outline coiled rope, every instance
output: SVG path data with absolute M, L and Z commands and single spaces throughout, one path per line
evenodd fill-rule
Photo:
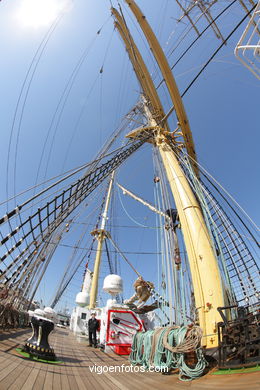
M 189 381 L 199 377 L 203 374 L 205 368 L 208 364 L 203 354 L 200 344 L 202 336 L 202 331 L 200 327 L 194 325 L 191 327 L 184 326 L 180 327 L 175 326 L 163 328 L 159 328 L 145 332 L 139 332 L 134 336 L 130 358 L 130 362 L 134 365 L 139 364 L 147 369 L 152 366 L 164 372 L 166 367 L 168 370 L 173 369 L 179 369 L 179 379 L 183 381 Z M 196 352 L 197 362 L 195 367 L 188 366 L 185 361 L 185 354 L 191 352 Z

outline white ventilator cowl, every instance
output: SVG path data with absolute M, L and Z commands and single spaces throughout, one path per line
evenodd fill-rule
M 107 276 L 106 276 L 104 280 L 103 286 L 103 290 L 108 293 L 113 295 L 117 294 L 122 293 L 123 289 L 123 282 L 122 278 L 119 275 L 111 274 Z
M 44 312 L 50 314 L 54 315 L 57 313 L 50 307 L 45 307 L 44 310 Z
M 88 305 L 89 303 L 89 293 L 85 292 L 79 292 L 76 297 L 76 301 L 75 299 L 76 304 L 82 307 L 84 307 Z
M 34 315 L 35 314 L 39 316 L 45 317 L 45 313 L 46 314 L 43 310 L 39 309 L 37 309 L 34 311 Z
M 50 307 L 45 307 L 44 309 L 45 317 L 51 320 L 55 320 L 57 319 L 57 315 L 55 311 L 55 310 Z

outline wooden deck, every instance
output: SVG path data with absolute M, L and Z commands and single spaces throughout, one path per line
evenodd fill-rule
M 16 349 L 30 336 L 31 330 L 19 329 L 0 333 L 0 390 L 70 390 L 79 390 L 90 389 L 94 390 L 133 389 L 143 390 L 148 389 L 176 389 L 207 390 L 211 389 L 232 390 L 260 390 L 260 376 L 259 372 L 218 376 L 209 374 L 192 382 L 180 382 L 176 374 L 164 375 L 157 373 L 108 372 L 100 374 L 89 369 L 94 366 L 118 366 L 122 364 L 129 365 L 127 358 L 114 355 L 107 355 L 97 349 L 87 347 L 87 342 L 80 342 L 66 329 L 55 330 L 50 338 L 50 343 L 54 349 L 56 354 L 63 363 L 59 365 L 42 363 L 24 359 L 17 354 Z

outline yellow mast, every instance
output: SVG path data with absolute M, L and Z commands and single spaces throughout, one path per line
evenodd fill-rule
M 196 160 L 196 155 L 194 143 L 188 119 L 176 82 L 173 76 L 172 72 L 165 55 L 154 33 L 142 12 L 135 2 L 131 0 L 124 0 L 129 6 L 141 28 L 149 44 L 151 50 L 154 56 L 161 71 L 163 76 L 177 115 L 184 140 L 188 154 L 192 158 L 191 163 L 196 173 L 197 173 L 197 166 L 193 164 L 193 160 Z
M 216 308 L 225 306 L 224 301 L 222 283 L 217 261 L 209 234 L 206 226 L 200 206 L 197 201 L 175 154 L 167 141 L 167 132 L 164 126 L 160 126 L 160 123 L 154 117 L 146 101 L 146 116 L 148 120 L 148 127 L 145 129 L 138 129 L 129 134 L 128 137 L 136 137 L 140 132 L 149 130 L 154 136 L 154 141 L 160 153 L 177 208 L 189 261 L 193 284 L 196 307 L 198 314 L 200 326 L 203 330 L 203 336 L 202 345 L 208 348 L 216 347 L 218 344 L 217 331 L 217 322 L 222 320 Z M 181 129 L 185 145 L 189 155 L 195 159 L 196 157 L 194 145 L 188 121 L 180 95 L 177 86 L 166 58 L 152 30 L 141 11 L 134 2 L 125 0 L 128 4 L 134 14 L 146 37 L 163 75 L 174 105 Z M 139 73 L 138 78 L 146 97 L 148 93 L 147 86 L 153 84 L 150 74 L 143 69 L 143 65 L 144 61 L 138 61 Z M 120 26 L 125 36 L 129 36 L 132 43 L 132 38 L 124 22 L 117 17 L 113 11 L 112 11 L 117 18 L 117 22 Z M 129 55 L 135 69 L 137 64 L 133 62 L 133 56 Z M 153 98 L 160 100 L 158 95 L 153 94 Z M 161 103 L 157 101 L 155 106 L 159 107 Z M 145 77 L 145 82 L 140 75 L 141 73 Z M 149 96 L 150 101 L 153 99 Z
M 225 306 L 224 301 L 222 283 L 217 261 L 209 234 L 205 223 L 201 209 L 186 177 L 172 149 L 168 143 L 163 130 L 156 126 L 156 123 L 150 114 L 148 107 L 146 111 L 149 124 L 154 126 L 157 131 L 155 137 L 155 141 L 160 153 L 175 202 L 180 222 L 190 267 L 193 284 L 196 307 L 199 319 L 199 324 L 203 331 L 203 337 L 202 342 L 203 346 L 210 348 L 218 346 L 217 327 L 217 322 L 222 320 L 216 308 Z
M 165 115 L 163 108 L 156 89 L 152 80 L 150 77 L 149 72 L 141 55 L 139 50 L 136 45 L 127 27 L 126 23 L 124 19 L 115 8 L 112 8 L 111 11 L 116 20 L 114 24 L 120 35 L 124 43 L 129 56 L 140 84 L 142 86 L 143 92 L 146 98 L 152 104 L 150 104 L 154 119 L 161 120 Z
M 90 297 L 89 309 L 94 309 L 96 306 L 98 287 L 99 272 L 100 268 L 102 252 L 103 243 L 107 233 L 106 234 L 105 227 L 108 213 L 108 209 L 111 197 L 112 189 L 114 178 L 114 171 L 112 172 L 110 181 L 104 209 L 102 216 L 100 228 L 101 229 L 95 230 L 90 234 L 95 235 L 98 242 L 96 255 L 93 274 L 92 282 L 91 286 Z

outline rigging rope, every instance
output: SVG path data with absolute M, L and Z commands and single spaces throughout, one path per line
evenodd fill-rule
M 197 161 L 190 156 L 186 151 L 184 152 L 183 150 L 184 157 L 185 159 L 185 156 L 191 160 L 198 168 L 200 172 L 214 188 L 232 210 L 240 221 L 244 226 L 258 247 L 260 246 L 260 244 L 256 239 L 253 234 L 245 223 L 235 210 L 234 208 L 228 200 L 219 189 L 220 188 L 231 200 L 236 206 L 246 217 L 254 227 L 259 235 L 259 228 L 246 212 L 237 202 L 227 190 Z M 174 150 L 176 146 L 172 144 Z M 170 139 L 168 140 L 172 143 Z
M 201 206 L 208 229 L 212 236 L 212 241 L 216 247 L 216 258 L 218 258 L 220 269 L 225 281 L 226 285 L 225 291 L 229 293 L 228 299 L 233 303 L 243 303 L 247 305 L 253 305 L 258 296 L 258 292 L 259 278 L 258 280 L 259 268 L 255 260 L 236 227 L 214 196 L 201 180 L 196 177 L 186 156 L 181 154 L 178 154 L 182 167 L 191 186 Z M 173 152 L 176 153 L 174 145 L 172 145 Z
M 231 32 L 218 47 L 211 56 L 201 69 L 189 84 L 186 88 L 181 95 L 181 97 L 185 96 L 185 95 L 198 78 L 201 74 L 206 68 L 212 60 L 221 49 L 240 26 L 252 12 L 255 8 L 257 4 L 257 2 L 251 9 L 239 22 Z M 175 108 L 173 105 L 162 119 L 160 123 L 164 123 L 174 110 Z
M 72 71 L 67 81 L 57 104 L 53 115 L 51 121 L 50 125 L 47 132 L 47 135 L 44 142 L 41 154 L 35 181 L 35 185 L 36 184 L 39 176 L 40 170 L 44 155 L 47 144 L 48 139 L 51 133 L 52 128 L 54 128 L 53 134 L 50 147 L 46 161 L 47 161 L 46 168 L 45 166 L 44 181 L 46 178 L 48 169 L 51 155 L 54 144 L 55 139 L 62 116 L 70 94 L 75 82 L 80 70 L 86 59 L 92 47 L 95 43 L 102 30 L 110 18 L 109 16 L 92 39 L 89 45 L 85 48 L 83 52 Z M 56 125 L 55 120 L 57 116 Z
M 211 26 L 211 25 L 215 23 L 219 17 L 229 9 L 233 4 L 237 2 L 237 0 L 234 0 L 229 4 L 207 25 L 202 32 L 198 34 L 198 35 L 191 43 L 188 47 L 182 54 L 178 59 L 172 66 L 171 68 L 172 70 L 187 53 L 190 49 L 197 41 Z M 162 80 L 157 87 L 158 88 L 164 80 Z M 175 49 L 174 48 L 171 53 L 168 54 L 171 55 Z
M 57 17 L 52 24 L 44 36 L 35 53 L 25 76 L 17 101 L 13 118 L 12 123 L 11 130 L 8 147 L 8 156 L 6 170 L 6 177 L 7 175 L 6 184 L 6 193 L 8 199 L 8 179 L 10 160 L 10 155 L 13 135 L 15 127 L 16 119 L 18 114 L 18 110 L 26 84 L 29 79 L 27 88 L 25 92 L 25 97 L 22 106 L 21 114 L 19 119 L 18 130 L 15 149 L 15 157 L 14 180 L 14 184 L 15 186 L 16 164 L 16 157 L 17 153 L 18 141 L 24 110 L 28 95 L 32 81 L 36 71 L 37 67 L 47 45 L 53 33 L 57 27 L 63 17 L 66 13 L 63 13 Z M 31 76 L 29 75 L 31 71 Z M 14 193 L 16 192 L 14 189 Z
M 30 244 L 20 252 L 4 271 L 0 269 L 0 279 L 5 279 L 5 283 L 9 282 L 10 278 L 8 275 L 9 268 L 21 261 L 27 254 L 27 258 L 24 260 L 22 268 L 29 259 L 34 260 L 41 245 L 41 244 L 48 240 L 60 225 L 93 190 L 114 170 L 129 156 L 143 144 L 144 140 L 133 143 L 129 148 L 120 153 L 97 168 L 94 172 L 92 171 L 65 190 L 32 215 L 29 216 L 23 223 L 8 234 L 2 239 L 1 244 L 5 244 L 14 236 L 18 233 L 21 228 L 26 227 L 26 234 L 10 248 L 7 251 L 4 255 L 0 257 L 1 263 L 20 246 L 21 246 L 26 237 L 30 237 Z M 0 222 L 2 224 L 10 219 L 21 211 L 23 205 L 18 207 L 3 217 Z M 13 279 L 14 274 L 10 277 Z
M 114 247 L 127 263 L 140 278 L 141 276 L 141 274 L 137 271 L 126 257 L 123 252 L 122 252 L 114 241 L 111 237 L 112 236 L 108 235 L 108 238 L 111 242 Z
M 193 326 L 191 327 L 173 327 L 159 328 L 145 332 L 137 332 L 133 338 L 132 349 L 129 359 L 132 365 L 140 364 L 147 369 L 152 366 L 164 372 L 174 369 L 179 369 L 179 379 L 183 381 L 188 381 L 200 377 L 208 364 L 205 358 L 204 358 L 200 344 L 202 336 L 202 330 L 197 326 Z M 186 355 L 184 354 L 195 352 L 197 359 L 196 367 L 189 367 L 185 361 Z
M 107 177 L 109 173 L 122 163 L 127 157 L 140 147 L 144 142 L 144 140 L 134 143 L 134 141 L 128 149 L 124 147 L 118 148 L 119 150 L 126 149 L 126 150 L 118 154 L 113 158 L 100 166 L 93 173 L 93 171 L 86 175 L 85 175 L 75 183 L 69 186 L 68 190 L 62 191 L 64 192 L 53 199 L 50 203 L 57 203 L 57 199 L 61 197 L 63 202 L 67 202 L 68 198 L 64 201 L 65 194 L 75 198 L 74 203 L 79 199 L 79 196 L 85 195 L 86 190 L 81 186 L 90 182 L 94 185 L 99 184 L 99 180 Z M 0 225 L 9 220 L 20 212 L 22 208 L 37 197 L 41 195 L 45 192 L 52 188 L 62 181 L 66 180 L 69 177 L 77 172 L 73 172 L 73 173 L 53 184 L 36 195 L 15 208 L 10 212 L 9 212 L 0 219 Z M 72 192 L 75 187 L 76 193 Z M 47 208 L 44 206 L 40 211 Z M 78 171 L 83 169 L 81 167 Z
M 117 190 L 120 203 L 124 211 L 130 220 L 137 225 L 144 228 L 151 228 L 151 227 L 144 225 L 141 223 L 140 223 L 137 221 L 132 217 L 130 215 L 127 211 L 124 205 L 121 197 L 121 193 L 118 187 Z
M 163 294 L 166 295 L 170 306 L 175 308 L 175 313 L 174 322 L 179 323 L 186 323 L 186 316 L 185 309 L 183 312 L 181 303 L 184 299 L 183 296 L 186 291 L 180 288 L 181 264 L 176 265 L 175 259 L 177 247 L 177 236 L 174 230 L 174 227 L 169 224 L 165 224 L 165 220 L 160 219 L 161 229 L 161 239 L 160 246 L 162 249 L 163 254 L 162 259 L 162 282 L 161 286 L 163 289 Z M 167 179 L 165 176 L 160 157 L 156 149 L 154 151 L 154 157 L 156 165 L 156 176 L 158 176 L 159 180 L 156 184 L 156 188 L 158 191 L 157 198 L 158 203 L 160 203 L 159 199 L 161 198 L 162 202 L 162 206 L 158 206 L 158 208 L 163 210 L 164 213 L 173 208 L 172 204 L 173 200 L 170 196 L 168 189 Z M 173 322 L 172 316 L 172 312 L 170 311 L 171 322 Z M 167 283 L 166 285 L 165 275 L 167 275 Z
M 65 269 L 58 288 L 50 306 L 54 308 L 64 293 L 73 278 L 81 265 L 86 256 L 81 257 L 70 273 L 69 272 L 70 268 L 73 268 L 73 261 L 75 261 L 77 252 L 79 249 L 83 249 L 79 247 L 79 246 L 86 234 L 88 228 L 87 224 L 78 240 L 77 244 L 74 248 L 68 261 L 66 269 Z M 102 212 L 106 197 L 104 194 L 100 207 L 99 205 L 99 213 L 98 218 L 96 222 L 96 229 L 97 229 L 102 216 Z M 89 262 L 90 256 L 92 252 L 94 243 L 95 241 L 95 237 L 93 237 L 91 247 L 88 249 L 84 247 L 84 250 L 89 250 L 87 265 Z M 84 277 L 83 282 L 84 284 Z

